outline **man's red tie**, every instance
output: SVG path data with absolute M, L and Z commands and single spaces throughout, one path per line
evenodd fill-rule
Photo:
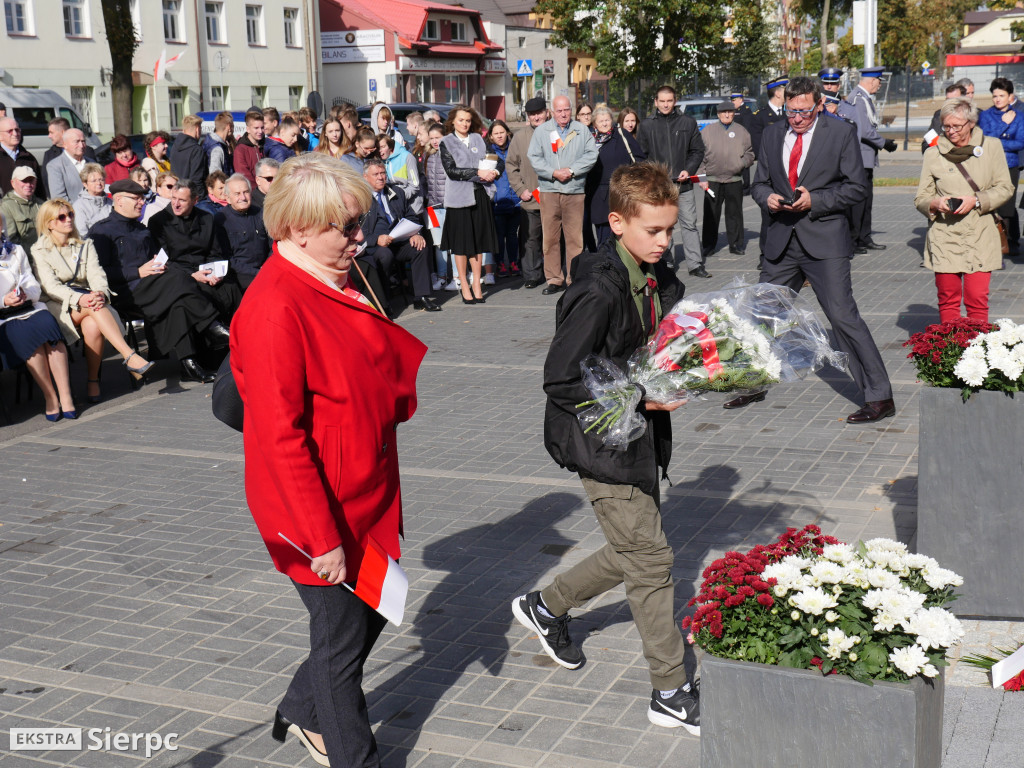
M 803 134 L 796 134 L 796 140 L 790 154 L 789 163 L 789 180 L 792 188 L 795 192 L 798 184 L 798 178 L 799 164 L 802 153 L 802 138 Z

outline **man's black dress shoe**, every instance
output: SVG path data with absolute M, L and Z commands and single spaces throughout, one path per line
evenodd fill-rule
M 542 294 L 545 295 L 550 295 L 558 293 L 565 290 L 565 286 L 558 284 L 549 284 L 543 289 Z
M 183 358 L 180 362 L 180 367 L 181 371 L 180 376 L 180 381 L 190 381 L 202 383 L 212 383 L 216 378 L 215 374 L 206 370 L 193 358 Z
M 422 297 L 422 298 L 414 300 L 413 305 L 414 309 L 430 312 L 437 312 L 442 311 L 442 307 L 431 297 Z
M 537 280 L 526 280 L 524 283 L 524 288 L 529 289 L 533 289 L 543 284 L 544 280 L 535 279 Z
M 868 240 L 861 245 L 868 250 L 884 250 L 888 247 L 886 245 L 877 243 L 872 240 Z
M 847 417 L 847 423 L 866 423 L 875 422 L 885 418 L 894 416 L 896 412 L 893 399 L 890 398 L 885 400 L 868 402 L 860 409 Z
M 217 349 L 225 348 L 229 345 L 230 335 L 229 329 L 219 321 L 215 321 L 204 331 L 204 335 L 210 344 L 212 348 Z
M 705 278 L 710 278 L 713 276 L 706 271 L 705 267 L 702 265 L 697 268 L 689 270 L 689 275 L 696 277 Z
M 854 254 L 862 255 L 867 253 L 867 248 L 859 245 L 854 247 Z
M 744 407 L 753 403 L 765 400 L 766 396 L 766 391 L 745 395 L 741 395 L 722 404 L 724 409 L 736 409 Z
M 745 255 L 745 250 L 742 248 L 729 247 L 729 253 L 733 255 Z

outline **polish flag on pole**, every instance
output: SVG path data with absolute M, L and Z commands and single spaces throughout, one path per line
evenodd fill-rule
M 161 55 L 154 68 L 154 82 L 158 82 L 166 76 L 166 70 L 175 64 L 183 55 L 184 50 L 170 59 L 166 59 L 166 49 L 162 49 Z
M 405 605 L 408 591 L 408 578 L 401 566 L 385 552 L 381 546 L 373 539 L 368 537 L 355 588 L 353 593 L 396 626 L 401 626 L 404 616 Z

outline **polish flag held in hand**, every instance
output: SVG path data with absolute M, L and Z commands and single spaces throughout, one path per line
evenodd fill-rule
M 564 143 L 560 137 L 557 131 L 552 130 L 550 134 L 551 144 L 553 153 L 557 154 L 560 149 L 564 147 Z
M 939 135 L 934 129 L 930 129 L 924 136 L 924 139 L 928 147 L 936 146 L 939 136 Z
M 408 577 L 398 563 L 388 555 L 375 540 L 369 537 L 357 578 L 354 594 L 396 626 L 400 626 L 403 620 L 408 588 Z

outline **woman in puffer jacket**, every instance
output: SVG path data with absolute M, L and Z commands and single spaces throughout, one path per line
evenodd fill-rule
M 440 237 L 445 217 L 444 200 L 445 185 L 448 178 L 442 166 L 439 150 L 440 143 L 444 135 L 444 125 L 436 122 L 428 130 L 429 143 L 424 153 L 423 166 L 423 175 L 426 187 L 426 204 L 433 211 L 433 217 L 430 216 L 431 211 L 427 210 L 427 224 L 430 228 L 436 257 L 436 270 L 434 278 L 434 289 L 438 290 L 442 286 L 449 291 L 459 291 L 459 281 L 457 271 L 448 266 L 448 254 L 440 249 Z

